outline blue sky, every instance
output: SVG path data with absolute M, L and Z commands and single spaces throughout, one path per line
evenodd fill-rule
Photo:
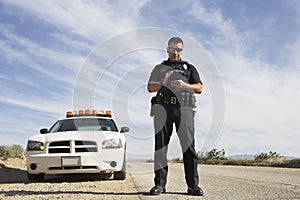
M 0 145 L 20 144 L 24 147 L 29 136 L 38 133 L 40 128 L 49 127 L 56 119 L 64 117 L 65 111 L 93 105 L 97 109 L 111 108 L 119 126 L 129 126 L 132 130 L 127 136 L 129 158 L 153 158 L 153 133 L 152 120 L 149 116 L 149 100 L 153 94 L 146 93 L 146 84 L 153 66 L 167 57 L 165 49 L 168 36 L 179 35 L 186 41 L 183 59 L 187 59 L 196 66 L 204 83 L 204 92 L 197 96 L 198 108 L 196 119 L 196 147 L 198 151 L 210 148 L 225 149 L 228 155 L 239 154 L 254 154 L 272 150 L 288 156 L 299 156 L 300 126 L 298 117 L 300 110 L 298 105 L 300 101 L 299 85 L 300 63 L 298 59 L 300 51 L 300 3 L 296 0 L 283 1 L 279 0 L 234 0 L 164 1 L 163 5 L 159 0 L 113 1 L 84 1 L 0 0 L 0 89 L 1 93 L 0 100 Z M 180 157 L 181 153 L 175 132 L 169 148 L 169 158 Z M 215 126 L 219 132 L 213 132 Z

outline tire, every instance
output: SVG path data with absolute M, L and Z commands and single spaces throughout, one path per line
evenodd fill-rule
M 44 173 L 38 174 L 31 174 L 27 173 L 28 179 L 29 181 L 36 182 L 40 182 L 44 180 L 45 173 L 44 175 Z
M 121 171 L 115 172 L 114 173 L 113 179 L 116 180 L 125 180 L 126 178 L 126 161 L 124 156 L 124 158 L 123 165 Z

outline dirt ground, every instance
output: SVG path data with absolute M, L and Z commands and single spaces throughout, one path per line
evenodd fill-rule
M 133 182 L 132 177 L 128 173 L 126 180 L 122 181 L 113 180 L 110 178 L 93 174 L 71 175 L 46 175 L 44 182 L 35 183 L 29 182 L 27 176 L 25 159 L 10 159 L 6 160 L 0 159 L 0 199 L 117 199 L 139 199 L 139 194 Z

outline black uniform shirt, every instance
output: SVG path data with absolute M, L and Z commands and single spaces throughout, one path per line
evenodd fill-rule
M 166 90 L 166 87 L 174 93 L 187 92 L 184 90 L 179 88 L 175 88 L 171 86 L 170 87 L 170 82 L 174 80 L 181 80 L 185 82 L 185 83 L 194 84 L 200 83 L 202 86 L 202 82 L 196 69 L 194 66 L 185 61 L 180 60 L 179 62 L 170 62 L 170 60 L 165 60 L 160 64 L 155 66 L 151 73 L 148 83 L 154 82 L 158 82 L 161 83 L 164 79 L 166 72 L 171 71 L 176 72 L 169 77 L 169 81 L 166 84 L 160 91 L 161 92 Z

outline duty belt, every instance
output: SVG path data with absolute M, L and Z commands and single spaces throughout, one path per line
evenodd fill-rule
M 157 97 L 158 103 L 163 104 L 179 105 L 183 107 L 196 107 L 196 99 L 194 95 L 190 93 L 182 93 L 179 95 L 175 96 L 163 95 L 161 92 Z
M 176 97 L 172 97 L 170 98 L 171 102 L 170 100 L 171 104 L 176 104 L 177 100 L 177 98 Z
M 175 105 L 179 103 L 176 96 L 170 96 L 172 97 L 167 96 L 163 96 L 163 103 L 166 104 L 171 104 Z

